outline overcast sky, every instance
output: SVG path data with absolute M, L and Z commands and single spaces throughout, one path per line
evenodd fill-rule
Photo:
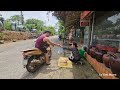
M 52 16 L 51 12 L 49 15 L 49 20 L 48 22 L 48 17 L 47 13 L 46 15 L 47 11 L 23 11 L 24 19 L 27 20 L 25 19 L 35 18 L 43 21 L 47 24 L 46 25 L 56 26 L 54 25 L 56 24 L 58 20 L 57 21 L 56 17 Z M 6 19 L 10 18 L 10 16 L 16 15 L 20 15 L 20 11 L 0 11 L 0 14 Z
M 113 21 L 111 22 L 116 23 L 117 19 L 119 19 L 120 17 L 120 13 L 118 14 L 116 14 L 108 18 L 108 20 Z

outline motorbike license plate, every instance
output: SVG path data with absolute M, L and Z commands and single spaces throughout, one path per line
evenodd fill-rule
M 23 65 L 24 69 L 27 64 L 28 60 L 26 59 L 24 59 L 23 61 Z

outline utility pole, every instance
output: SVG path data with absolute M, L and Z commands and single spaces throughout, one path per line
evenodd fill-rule
M 23 26 L 24 22 L 23 12 L 21 10 L 21 23 Z
M 2 28 L 5 29 L 5 21 L 1 14 L 0 15 L 0 21 L 2 24 Z

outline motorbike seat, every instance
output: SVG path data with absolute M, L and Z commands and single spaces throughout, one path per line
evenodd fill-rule
M 35 51 L 40 50 L 37 48 L 32 48 L 34 49 L 29 49 L 21 51 L 24 52 Z
M 24 53 L 24 54 L 28 56 L 29 55 L 38 55 L 42 54 L 42 51 L 38 50 L 40 49 L 34 48 L 33 49 L 29 49 L 21 51 Z

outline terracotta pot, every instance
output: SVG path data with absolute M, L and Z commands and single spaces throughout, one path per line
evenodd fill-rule
M 109 62 L 110 60 L 110 55 L 108 54 L 104 54 L 102 60 L 103 58 L 103 63 L 104 63 L 106 67 L 110 68 Z
M 113 53 L 117 52 L 117 48 L 112 48 L 114 47 L 107 46 L 107 51 L 111 52 L 115 52 Z
M 103 53 L 99 52 L 95 52 L 96 55 L 95 56 L 96 60 L 99 62 L 103 63 L 102 56 L 103 58 Z
M 111 71 L 115 74 L 117 74 L 117 77 L 120 78 L 120 58 L 117 58 L 111 57 L 110 61 L 110 65 Z
M 92 58 L 95 58 L 95 54 L 96 56 L 95 51 L 92 47 L 90 50 L 90 54 Z
M 90 55 L 90 50 L 92 47 L 91 45 L 88 49 L 87 53 Z

